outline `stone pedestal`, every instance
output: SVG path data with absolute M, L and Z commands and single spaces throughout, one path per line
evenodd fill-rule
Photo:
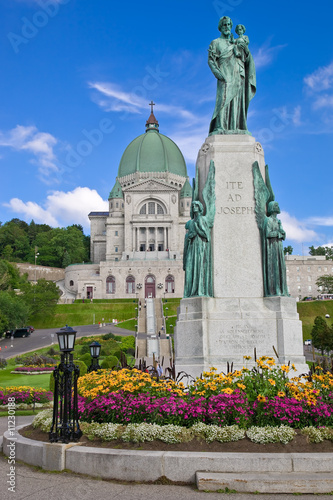
M 210 161 L 215 162 L 216 198 L 216 213 L 212 236 L 213 273 L 214 279 L 214 298 L 194 298 L 182 299 L 179 310 L 175 332 L 176 372 L 183 370 L 194 377 L 214 366 L 219 371 L 226 371 L 227 362 L 232 363 L 235 370 L 245 366 L 243 356 L 252 356 L 252 362 L 248 362 L 247 367 L 253 366 L 254 347 L 258 357 L 265 355 L 275 357 L 278 364 L 295 363 L 298 373 L 308 372 L 303 353 L 302 326 L 297 313 L 295 299 L 287 297 L 263 298 L 263 278 L 260 235 L 255 216 L 255 205 L 252 166 L 254 162 L 258 162 L 263 177 L 265 180 L 265 161 L 262 147 L 253 137 L 246 135 L 217 135 L 208 137 L 199 152 L 197 163 L 199 182 L 199 193 L 201 193 L 207 177 Z

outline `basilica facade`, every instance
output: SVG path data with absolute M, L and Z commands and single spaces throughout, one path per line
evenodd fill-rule
M 169 138 L 159 132 L 159 125 L 152 110 L 150 116 L 146 123 L 146 131 L 131 142 L 126 149 L 120 161 L 117 178 L 109 196 L 109 210 L 105 212 L 91 212 L 89 216 L 91 227 L 91 264 L 74 264 L 67 267 L 65 274 L 65 286 L 68 291 L 76 294 L 76 298 L 85 299 L 171 297 L 182 297 L 184 284 L 183 260 L 183 249 L 185 230 L 185 223 L 189 220 L 192 192 L 183 155 L 177 145 Z

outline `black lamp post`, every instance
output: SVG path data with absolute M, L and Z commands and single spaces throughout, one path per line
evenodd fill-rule
M 99 359 L 101 348 L 101 346 L 97 341 L 93 342 L 89 345 L 91 357 L 91 364 L 88 369 L 88 372 L 96 371 L 101 369 L 101 368 L 98 362 L 98 357 Z
M 57 368 L 54 370 L 53 375 L 55 379 L 54 398 L 53 415 L 52 426 L 49 435 L 50 442 L 59 442 L 67 443 L 71 441 L 78 441 L 82 435 L 79 425 L 78 416 L 78 406 L 77 383 L 80 371 L 78 366 L 74 365 L 72 352 L 74 349 L 76 335 L 76 331 L 66 325 L 66 327 L 60 329 L 57 333 L 59 346 L 61 353 L 61 361 Z

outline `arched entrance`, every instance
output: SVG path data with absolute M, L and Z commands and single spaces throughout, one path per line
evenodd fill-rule
M 147 275 L 145 279 L 145 298 L 155 298 L 156 295 L 155 278 L 153 275 Z

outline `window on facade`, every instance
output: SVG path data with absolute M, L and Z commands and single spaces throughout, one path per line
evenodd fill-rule
M 118 236 L 118 231 L 115 231 L 115 236 Z
M 120 207 L 119 206 L 119 203 L 117 201 L 116 203 L 116 208 Z
M 321 272 L 321 267 L 318 267 L 318 271 Z
M 313 291 L 312 290 L 312 286 L 310 284 L 308 287 L 309 292 Z
M 298 267 L 296 269 L 298 273 L 300 270 L 300 268 Z
M 132 294 L 135 293 L 135 278 L 132 276 L 128 276 L 126 279 L 126 293 Z
M 111 210 L 113 207 L 113 203 L 111 201 Z
M 114 294 L 115 292 L 115 277 L 113 276 L 108 276 L 106 280 L 106 293 L 110 294 Z
M 74 281 L 72 280 L 71 279 L 69 285 L 72 286 L 74 286 Z
M 327 272 L 327 267 L 326 268 L 325 266 L 324 271 Z
M 311 281 L 311 276 L 308 276 L 308 281 Z
M 118 252 L 118 247 L 115 247 L 115 252 Z
M 187 207 L 191 206 L 190 205 L 190 202 L 187 202 Z
M 165 213 L 163 206 L 158 203 L 154 202 L 148 202 L 148 204 L 147 203 L 142 206 L 139 213 L 142 215 L 147 213 L 151 215 L 157 214 L 161 215 Z
M 310 272 L 311 268 L 310 270 L 310 266 L 308 266 L 307 271 Z
M 172 275 L 168 275 L 166 278 L 165 283 L 165 292 L 170 293 L 174 293 L 175 289 L 174 281 L 174 277 Z

